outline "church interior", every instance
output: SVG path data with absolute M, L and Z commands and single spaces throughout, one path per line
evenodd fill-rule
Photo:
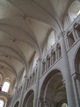
M 80 0 L 0 0 L 0 107 L 80 107 Z

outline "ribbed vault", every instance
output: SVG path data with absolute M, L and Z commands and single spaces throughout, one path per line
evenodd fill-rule
M 65 14 L 67 14 L 68 9 L 73 1 L 74 0 L 65 0 L 65 3 L 64 0 L 0 0 L 0 67 L 1 71 L 5 76 L 3 77 L 9 76 L 8 77 L 12 78 L 12 80 L 13 84 L 16 79 L 19 80 L 21 75 L 22 74 L 24 69 L 26 68 L 26 75 L 29 70 L 32 62 L 36 53 L 38 54 L 37 56 L 41 57 L 43 52 L 43 47 L 45 46 L 47 39 L 47 38 L 50 33 L 50 31 L 55 30 L 57 36 L 61 31 L 65 30 L 64 29 L 64 27 L 63 23 L 65 19 Z M 8 72 L 8 75 L 7 74 Z

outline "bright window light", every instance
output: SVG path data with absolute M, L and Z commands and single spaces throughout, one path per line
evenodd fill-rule
M 4 105 L 4 101 L 2 100 L 0 100 L 0 107 L 3 107 Z
M 2 91 L 7 92 L 8 92 L 10 85 L 10 83 L 8 82 L 4 82 L 2 89 Z
M 60 106 L 63 107 L 67 107 L 69 106 L 65 103 L 64 103 Z
M 77 14 L 77 16 L 80 15 L 80 9 Z
M 52 46 L 54 45 L 56 40 L 55 31 L 53 30 L 50 34 L 48 38 L 47 49 L 48 51 L 51 47 Z

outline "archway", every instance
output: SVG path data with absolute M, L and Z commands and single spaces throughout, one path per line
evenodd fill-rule
M 17 101 L 15 105 L 14 106 L 14 107 L 18 107 L 19 103 L 19 101 Z
M 62 80 L 63 80 L 61 73 L 59 70 L 55 70 L 51 71 L 45 79 L 42 86 L 40 96 L 39 105 L 41 105 L 41 107 L 63 107 L 62 103 L 63 105 L 65 103 L 67 106 L 67 101 L 66 92 L 65 85 L 64 85 Z
M 25 97 L 23 104 L 23 107 L 33 107 L 34 94 L 33 90 L 30 90 Z

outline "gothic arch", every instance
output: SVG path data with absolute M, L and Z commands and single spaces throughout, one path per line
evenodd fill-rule
M 66 95 L 66 89 L 62 81 L 63 79 L 63 78 L 60 71 L 56 69 L 52 71 L 46 76 L 46 77 L 42 85 L 40 95 L 40 101 L 39 99 L 40 102 L 38 103 L 41 103 L 41 107 L 45 105 L 45 104 L 49 106 L 51 106 L 55 105 L 55 107 L 57 107 L 58 103 L 59 103 L 63 100 L 66 100 L 64 102 L 65 104 L 67 100 Z
M 18 107 L 19 105 L 19 101 L 17 101 L 14 106 L 14 107 Z
M 28 107 L 30 107 L 28 106 L 33 107 L 33 103 L 34 95 L 34 91 L 32 90 L 30 90 L 26 95 L 23 102 L 23 107 L 26 107 L 27 104 Z

